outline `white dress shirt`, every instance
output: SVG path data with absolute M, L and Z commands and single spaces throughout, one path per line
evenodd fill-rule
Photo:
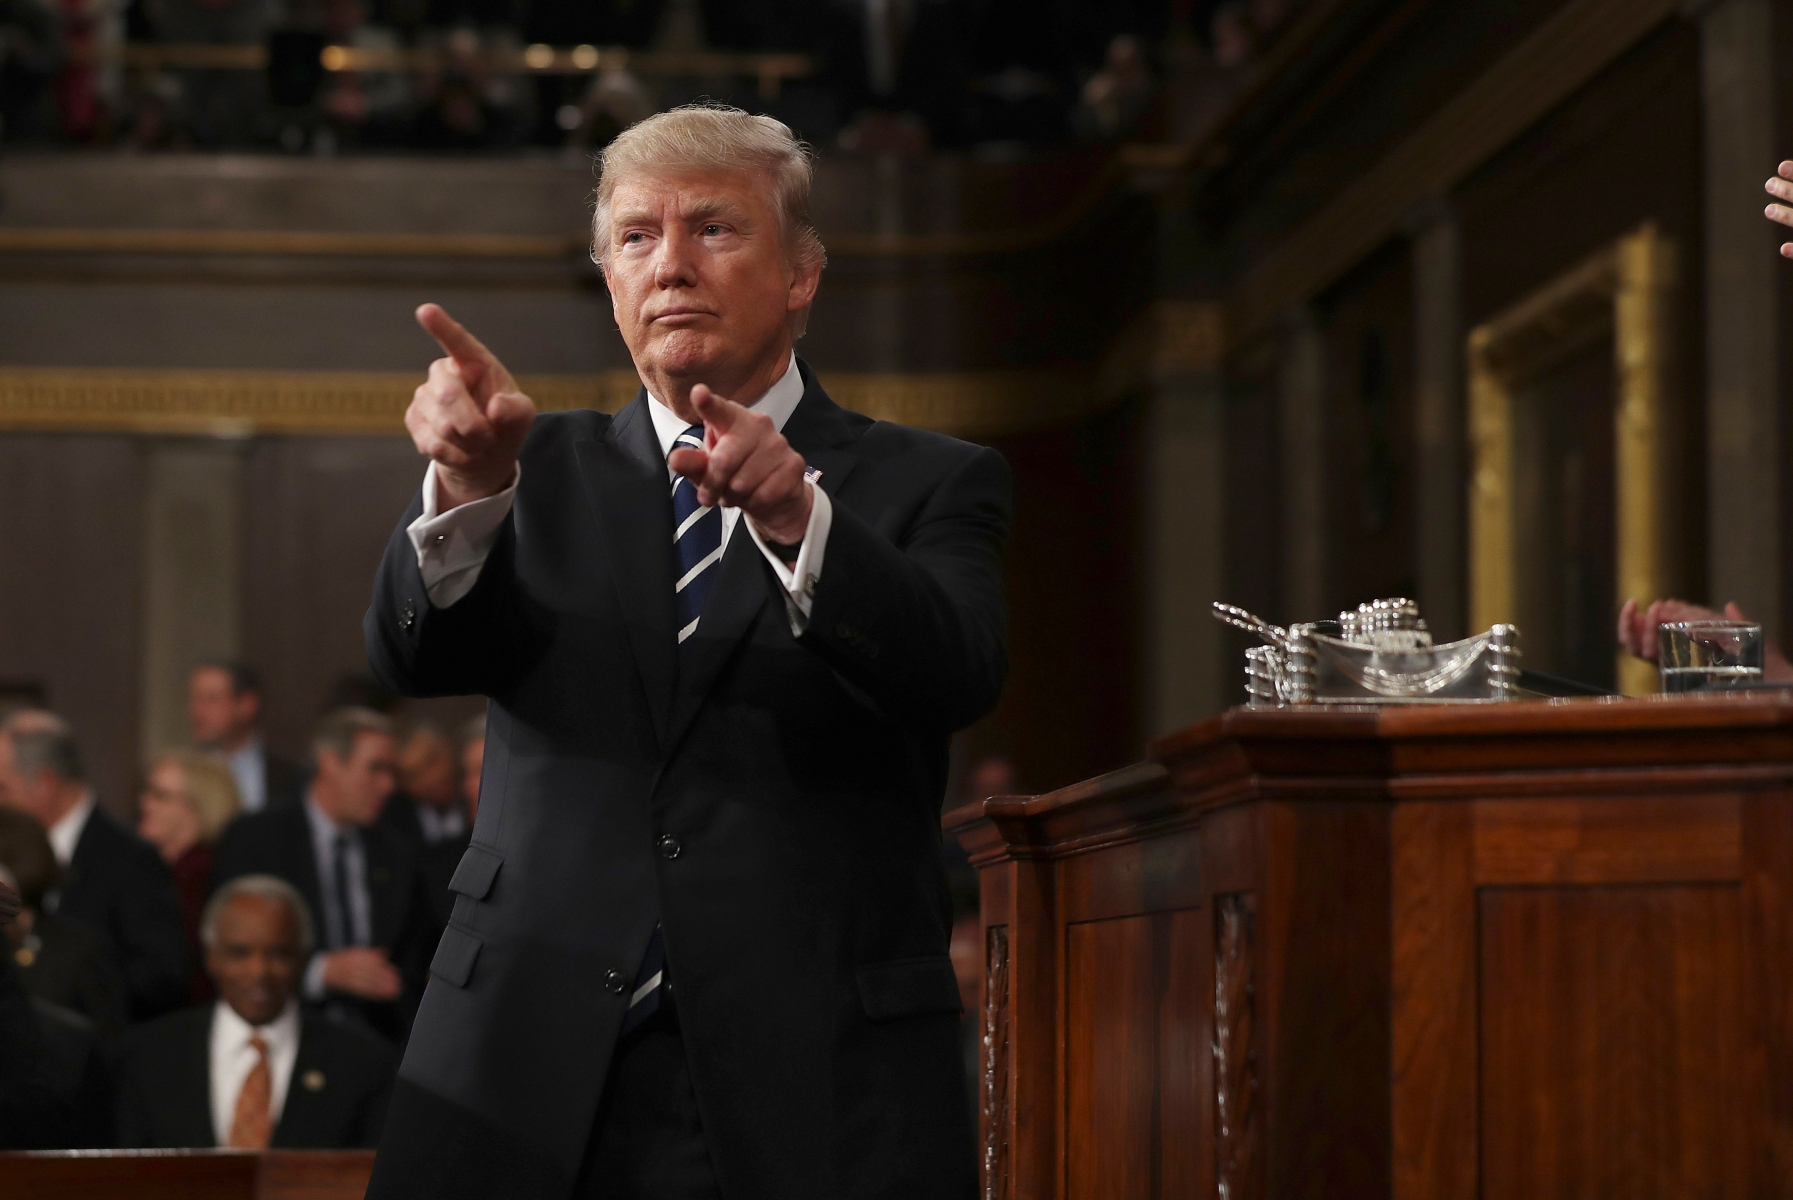
M 215 1002 L 209 1049 L 210 1100 L 215 1145 L 227 1147 L 241 1088 L 259 1058 L 249 1043 L 252 1036 L 260 1034 L 266 1046 L 270 1069 L 270 1128 L 278 1127 L 299 1050 L 300 1024 L 298 1004 L 290 1000 L 279 1016 L 265 1026 L 253 1027 L 221 999 Z
M 442 512 L 437 508 L 436 467 L 430 463 L 423 486 L 424 512 L 406 529 L 416 551 L 426 592 L 433 607 L 447 608 L 471 591 L 513 504 L 517 484 L 495 495 Z M 796 561 L 788 565 L 773 552 L 750 520 L 747 529 L 784 587 L 787 612 L 794 635 L 800 636 L 806 628 L 822 566 L 832 513 L 830 497 L 810 479 L 807 483 L 814 497 L 810 516 Z M 780 433 L 803 396 L 803 383 L 793 354 L 784 374 L 750 407 L 771 418 Z M 676 438 L 689 427 L 684 419 L 650 393 L 648 409 L 664 456 L 670 455 Z M 722 508 L 722 543 L 725 547 L 741 515 L 738 508 Z M 676 474 L 668 465 L 669 488 Z
M 264 748 L 259 738 L 253 736 L 236 750 L 223 757 L 237 786 L 243 812 L 259 812 L 265 807 L 267 799 L 266 764 Z
M 95 808 L 95 796 L 90 790 L 83 795 L 82 799 L 46 832 L 56 858 L 61 866 L 67 867 L 71 862 L 85 828 Z

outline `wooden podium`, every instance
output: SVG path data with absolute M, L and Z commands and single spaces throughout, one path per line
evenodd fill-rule
M 1357 1197 L 1403 1200 L 1793 1196 L 1793 696 L 1760 699 L 1584 701 L 1380 710 L 1236 710 L 1154 743 L 1149 761 L 1044 796 L 985 800 L 946 817 L 981 871 L 985 961 L 980 1068 L 984 1196 L 992 1200 Z

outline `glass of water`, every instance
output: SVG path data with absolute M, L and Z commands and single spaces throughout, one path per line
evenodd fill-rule
M 1763 675 L 1763 643 L 1761 626 L 1755 623 L 1721 620 L 1663 623 L 1659 628 L 1661 692 L 1672 694 L 1719 690 L 1760 683 Z

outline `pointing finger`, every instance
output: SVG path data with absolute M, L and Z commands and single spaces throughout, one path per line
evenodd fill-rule
M 692 403 L 708 430 L 712 429 L 719 433 L 727 432 L 747 409 L 715 394 L 705 385 L 700 384 L 693 387 L 691 394 Z
M 416 310 L 416 320 L 439 344 L 461 369 L 462 376 L 471 388 L 485 382 L 509 384 L 509 376 L 493 353 L 437 304 L 427 302 Z M 498 376 L 502 378 L 488 380 L 488 376 Z

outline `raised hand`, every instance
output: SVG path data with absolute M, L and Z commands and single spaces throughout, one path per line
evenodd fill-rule
M 354 995 L 376 1001 L 396 1000 L 402 989 L 402 980 L 383 949 L 372 947 L 348 947 L 326 954 L 323 976 L 326 988 L 330 991 Z
M 1793 202 L 1793 161 L 1784 161 L 1778 167 L 1777 176 L 1766 181 L 1765 190 L 1779 201 Z M 1786 226 L 1793 226 L 1793 208 L 1784 203 L 1771 203 L 1766 207 L 1765 214 L 1769 219 Z M 1793 258 L 1793 242 L 1786 242 L 1780 247 L 1781 255 Z
M 739 507 L 768 540 L 792 546 L 803 540 L 814 499 L 804 479 L 806 463 L 776 428 L 769 417 L 716 395 L 701 383 L 691 390 L 691 401 L 705 427 L 705 450 L 681 446 L 668 458 L 670 468 L 694 482 L 700 504 Z
M 533 402 L 517 388 L 516 382 L 495 355 L 437 304 L 424 304 L 415 312 L 419 324 L 437 340 L 447 356 L 432 362 L 426 382 L 417 388 L 406 415 L 406 426 L 418 451 L 436 463 L 439 511 L 498 493 L 514 483 L 518 457 L 536 412 Z

